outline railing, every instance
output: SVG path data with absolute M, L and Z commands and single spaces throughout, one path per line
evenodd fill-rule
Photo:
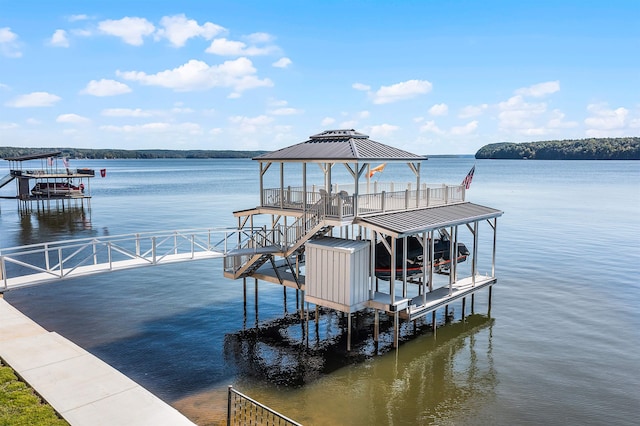
M 266 232 L 261 233 L 249 228 L 242 230 L 224 228 L 222 229 L 200 229 L 177 231 L 164 231 L 156 233 L 143 233 L 52 242 L 0 249 L 0 291 L 40 282 L 143 266 L 226 256 L 229 252 L 247 244 L 251 241 L 255 244 L 265 244 L 261 240 Z
M 330 196 L 320 188 L 317 193 L 315 186 L 311 188 L 312 192 L 307 192 L 306 197 L 303 189 L 288 187 L 282 190 L 279 188 L 263 189 L 263 207 L 271 207 L 296 210 L 300 211 L 304 209 L 303 201 L 306 198 L 307 208 L 318 202 L 322 202 L 322 212 L 324 217 L 336 218 L 340 219 L 352 217 L 358 214 L 369 214 L 399 211 L 465 202 L 465 188 L 461 185 L 435 185 L 421 184 L 419 190 L 413 189 L 416 185 L 372 182 L 368 185 L 373 192 L 366 191 L 367 184 L 360 185 L 360 193 L 357 198 L 349 193 L 347 189 L 353 189 L 355 185 L 335 185 Z M 357 204 L 358 212 L 354 210 Z
M 228 391 L 227 426 L 238 425 L 282 425 L 301 426 L 301 424 L 294 421 L 247 396 L 229 386 Z

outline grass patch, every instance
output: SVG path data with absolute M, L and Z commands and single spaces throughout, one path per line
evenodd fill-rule
M 25 383 L 17 378 L 13 370 L 0 362 L 0 426 L 58 426 L 69 425 L 66 421 L 60 418 L 51 406 L 42 401 L 40 397 Z

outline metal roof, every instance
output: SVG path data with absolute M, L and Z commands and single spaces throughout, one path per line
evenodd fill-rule
M 48 152 L 33 154 L 24 155 L 15 157 L 5 157 L 4 160 L 11 161 L 25 161 L 29 160 L 45 158 L 50 157 L 56 157 L 61 154 L 61 151 L 51 151 L 53 152 Z
M 462 203 L 416 210 L 379 214 L 371 216 L 358 218 L 355 223 L 371 227 L 383 233 L 397 237 L 401 237 L 463 224 L 486 219 L 497 218 L 504 213 L 499 210 L 467 202 Z
M 277 161 L 282 162 L 350 162 L 361 161 L 365 162 L 372 161 L 420 161 L 428 159 L 423 156 L 415 154 L 371 140 L 368 136 L 351 129 L 344 129 L 340 130 L 328 130 L 310 137 L 307 141 L 258 156 L 252 159 L 263 162 Z

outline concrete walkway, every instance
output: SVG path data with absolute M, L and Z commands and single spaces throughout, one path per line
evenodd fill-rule
M 193 425 L 186 417 L 126 376 L 99 359 L 55 332 L 49 332 L 34 322 L 4 300 L 0 294 L 0 358 L 22 378 L 67 421 L 73 426 L 148 425 L 168 426 Z

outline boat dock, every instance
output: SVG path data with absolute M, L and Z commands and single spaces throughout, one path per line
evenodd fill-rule
M 90 179 L 95 177 L 95 170 L 85 168 L 69 168 L 69 159 L 61 157 L 62 151 L 48 152 L 3 158 L 10 163 L 10 173 L 0 179 L 0 189 L 14 180 L 16 181 L 16 195 L 11 197 L 5 196 L 1 198 L 17 199 L 22 210 L 30 210 L 34 205 L 38 209 L 47 210 L 54 208 L 62 208 L 76 206 L 84 207 L 85 203 L 90 208 L 91 190 Z
M 257 207 L 234 211 L 238 226 L 215 237 L 210 230 L 187 230 L 50 243 L 0 250 L 0 291 L 78 276 L 129 268 L 222 257 L 224 278 L 243 281 L 246 310 L 247 280 L 255 280 L 256 324 L 259 280 L 282 286 L 295 289 L 298 310 L 308 325 L 310 305 L 315 305 L 316 317 L 320 307 L 346 315 L 347 351 L 351 348 L 352 314 L 374 314 L 374 323 L 371 332 L 377 344 L 379 336 L 379 317 L 381 313 L 392 320 L 393 348 L 399 345 L 400 321 L 415 321 L 431 313 L 433 331 L 436 327 L 436 310 L 462 300 L 464 317 L 466 296 L 472 300 L 477 292 L 488 289 L 490 311 L 492 286 L 497 283 L 496 270 L 497 220 L 504 212 L 467 201 L 465 184 L 425 184 L 421 177 L 422 164 L 428 158 L 379 143 L 352 129 L 330 130 L 309 137 L 307 141 L 253 158 L 259 165 L 260 201 Z M 393 169 L 386 164 L 407 166 L 415 180 L 404 183 L 371 181 L 373 175 Z M 35 175 L 28 173 L 20 177 L 19 192 L 29 199 L 28 182 Z M 8 363 L 19 362 L 3 344 L 0 356 L 9 353 Z M 322 175 L 308 173 L 309 167 L 319 167 Z M 54 336 L 48 344 L 55 345 L 59 338 Z M 338 181 L 340 176 L 347 176 L 347 181 Z

